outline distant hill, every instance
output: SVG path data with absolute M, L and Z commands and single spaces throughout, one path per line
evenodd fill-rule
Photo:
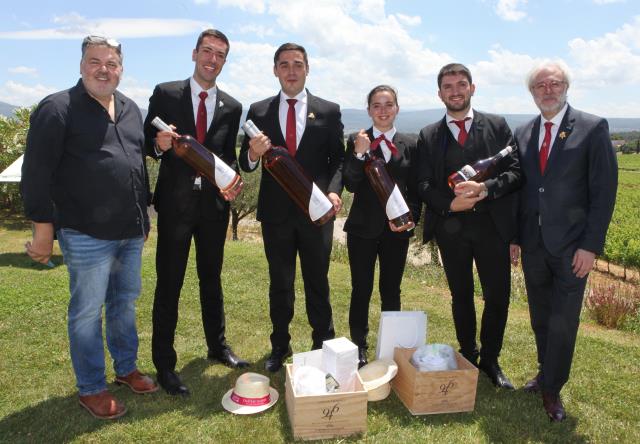
M 396 121 L 396 126 L 399 131 L 409 133 L 418 133 L 425 125 L 438 121 L 443 117 L 445 112 L 444 108 L 440 109 L 432 109 L 412 111 L 401 111 Z M 370 118 L 365 110 L 350 109 L 342 109 L 342 118 L 345 129 L 345 135 L 357 131 L 361 128 L 368 128 L 371 124 Z M 640 118 L 607 118 L 610 128 L 610 132 L 619 132 L 640 131 Z M 522 114 L 504 114 L 505 119 L 512 130 L 531 119 L 534 115 Z M 0 115 L 11 116 L 17 107 L 0 101 Z M 245 121 L 248 108 L 243 110 L 241 122 Z M 141 109 L 143 119 L 147 117 L 147 109 Z
M 13 116 L 13 111 L 19 107 L 17 107 L 7 103 L 3 102 L 0 101 L 0 115 L 3 115 L 8 117 Z

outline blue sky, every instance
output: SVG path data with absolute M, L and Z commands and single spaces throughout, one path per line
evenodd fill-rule
M 0 10 L 0 101 L 22 106 L 36 103 L 47 94 L 72 86 L 79 77 L 80 42 L 88 33 L 116 37 L 124 47 L 124 76 L 119 88 L 145 109 L 154 86 L 161 82 L 186 78 L 194 72 L 190 54 L 201 29 L 217 27 L 231 39 L 231 51 L 217 84 L 245 105 L 277 93 L 278 83 L 272 72 L 272 55 L 281 42 L 292 41 L 306 46 L 310 56 L 310 73 L 306 84 L 312 93 L 339 103 L 344 108 L 364 108 L 365 96 L 373 86 L 389 82 L 398 89 L 401 109 L 441 108 L 437 94 L 436 75 L 441 66 L 452 61 L 464 62 L 472 71 L 477 90 L 472 103 L 475 108 L 496 113 L 533 113 L 537 112 L 523 81 L 533 63 L 546 58 L 565 61 L 573 76 L 568 99 L 576 107 L 608 117 L 640 117 L 640 6 L 638 0 L 498 0 L 420 1 L 394 0 L 207 0 L 106 1 L 15 1 Z

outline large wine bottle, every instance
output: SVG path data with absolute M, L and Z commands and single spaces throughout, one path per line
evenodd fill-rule
M 392 224 L 400 231 L 410 230 L 415 226 L 411 212 L 400 190 L 387 171 L 385 162 L 378 157 L 366 154 L 364 169 L 366 175 L 381 204 L 385 210 L 387 217 Z
M 491 157 L 479 160 L 471 165 L 466 165 L 456 172 L 451 174 L 448 178 L 448 184 L 453 190 L 457 184 L 466 181 L 482 182 L 494 175 L 498 162 L 511 153 L 516 148 L 513 146 L 507 146 L 495 155 Z
M 184 160 L 200 174 L 206 178 L 214 185 L 218 187 L 222 195 L 228 192 L 232 192 L 237 195 L 243 187 L 243 182 L 239 174 L 225 163 L 217 156 L 199 143 L 196 139 L 188 135 L 179 135 L 172 139 L 172 146 L 176 154 Z M 172 131 L 174 130 L 157 116 L 150 122 L 157 128 L 162 131 Z
M 274 178 L 302 211 L 306 213 L 314 224 L 322 225 L 333 218 L 335 211 L 332 203 L 316 184 L 310 179 L 305 171 L 295 159 L 291 157 L 286 148 L 278 146 L 273 146 L 262 155 L 262 161 L 265 168 Z M 241 127 L 249 138 L 253 138 L 261 132 L 251 120 L 247 120 Z

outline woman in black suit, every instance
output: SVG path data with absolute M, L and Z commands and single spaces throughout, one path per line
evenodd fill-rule
M 367 96 L 367 109 L 374 126 L 349 136 L 343 170 L 343 183 L 348 191 L 354 193 L 353 203 L 344 227 L 347 237 L 347 245 L 351 272 L 352 288 L 349 321 L 351 339 L 359 348 L 359 367 L 366 364 L 369 304 L 373 290 L 375 263 L 377 258 L 380 263 L 379 287 L 382 311 L 400 311 L 400 290 L 412 229 L 399 231 L 389 222 L 385 210 L 369 182 L 364 169 L 367 156 L 379 157 L 386 162 L 386 169 L 397 185 L 412 213 L 414 221 L 418 221 L 421 205 L 416 193 L 416 139 L 397 132 L 393 123 L 399 110 L 396 91 L 388 85 L 378 85 Z

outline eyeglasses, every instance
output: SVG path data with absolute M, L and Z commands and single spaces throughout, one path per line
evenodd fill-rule
M 113 38 L 108 38 L 100 36 L 93 35 L 89 35 L 83 39 L 82 45 L 81 50 L 82 48 L 82 54 L 84 55 L 87 46 L 92 45 L 105 45 L 116 50 L 117 54 L 121 56 L 121 44 Z
M 550 89 L 554 91 L 558 91 L 561 90 L 566 83 L 565 81 L 557 81 L 553 80 L 555 81 L 546 82 L 542 82 L 536 83 L 533 87 L 533 89 L 537 92 L 543 92 L 548 89 Z

